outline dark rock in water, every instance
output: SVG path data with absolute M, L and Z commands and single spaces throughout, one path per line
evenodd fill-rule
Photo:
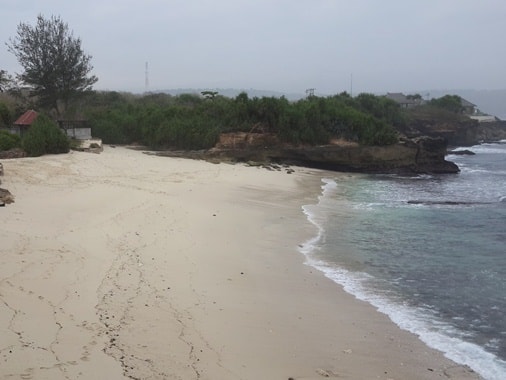
M 469 150 L 465 149 L 466 150 L 458 150 L 450 151 L 446 154 L 451 155 L 475 155 L 475 153 Z
M 467 205 L 484 204 L 488 204 L 485 202 L 476 202 L 456 201 L 440 201 L 414 200 L 410 200 L 406 202 L 409 204 L 413 204 L 432 205 Z

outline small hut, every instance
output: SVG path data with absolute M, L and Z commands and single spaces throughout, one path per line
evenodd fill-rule
M 33 110 L 28 110 L 23 114 L 14 122 L 14 126 L 11 128 L 11 132 L 17 134 L 21 136 L 27 131 L 38 116 L 37 112 Z

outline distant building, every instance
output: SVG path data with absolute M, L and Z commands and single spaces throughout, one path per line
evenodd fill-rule
M 461 97 L 461 99 L 462 113 L 466 115 L 474 115 L 477 111 L 477 106 L 474 104 Z
M 91 129 L 85 120 L 58 120 L 57 122 L 60 127 L 68 137 L 82 140 L 91 139 Z M 39 114 L 33 110 L 27 111 L 16 120 L 10 130 L 11 133 L 18 134 L 19 136 L 23 136 L 37 118 Z
M 418 99 L 408 98 L 407 96 L 402 93 L 386 93 L 385 97 L 394 101 L 399 104 L 401 108 L 411 108 L 420 104 L 420 102 Z

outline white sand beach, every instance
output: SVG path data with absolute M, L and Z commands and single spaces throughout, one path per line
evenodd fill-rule
M 0 209 L 0 379 L 208 379 L 212 380 L 241 379 L 478 379 L 477 375 L 432 350 L 410 333 L 401 330 L 384 315 L 350 295 L 307 264 L 297 247 L 316 233 L 301 210 L 301 205 L 316 201 L 324 172 L 296 167 L 294 174 L 251 167 L 155 156 L 122 147 L 106 147 L 101 154 L 77 152 L 33 158 L 3 160 L 2 186 L 15 195 L 15 202 Z

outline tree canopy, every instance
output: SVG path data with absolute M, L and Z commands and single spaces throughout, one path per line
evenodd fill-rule
M 140 97 L 128 97 L 118 93 L 98 93 L 89 94 L 83 104 L 93 135 L 102 139 L 104 143 L 141 143 L 154 148 L 205 149 L 214 146 L 218 140 L 220 133 L 235 132 L 262 132 L 275 134 L 282 143 L 317 145 L 329 143 L 333 139 L 345 139 L 368 145 L 386 145 L 395 143 L 398 139 L 394 126 L 403 123 L 401 109 L 396 103 L 382 97 L 366 94 L 353 98 L 347 95 L 337 95 L 329 97 L 320 97 L 314 96 L 291 103 L 285 97 L 277 98 L 273 97 L 251 98 L 244 92 L 232 98 L 217 95 L 212 101 L 206 100 L 205 95 L 185 94 L 174 96 L 159 94 L 150 94 Z
M 432 99 L 430 102 L 431 105 L 444 109 L 451 112 L 457 113 L 461 113 L 463 109 L 462 102 L 462 98 L 457 95 L 446 95 L 436 99 Z
M 94 83 L 98 80 L 96 76 L 90 74 L 93 68 L 91 61 L 92 56 L 85 53 L 81 47 L 81 39 L 74 37 L 73 33 L 65 22 L 60 17 L 52 16 L 48 19 L 39 14 L 35 27 L 25 23 L 20 23 L 17 28 L 17 33 L 15 37 L 9 39 L 8 50 L 15 55 L 24 71 L 18 75 L 18 80 L 31 87 L 31 94 L 36 97 L 39 105 L 44 108 L 55 111 L 59 116 L 63 113 L 72 99 L 81 93 L 91 89 Z

